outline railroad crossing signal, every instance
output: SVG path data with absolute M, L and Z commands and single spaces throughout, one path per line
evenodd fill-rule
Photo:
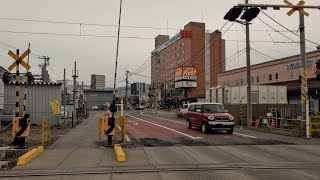
M 291 16 L 294 12 L 298 11 L 302 14 L 306 16 L 310 16 L 308 15 L 310 14 L 305 11 L 304 10 L 304 9 L 293 8 L 286 14 L 289 16 Z M 302 6 L 306 3 L 303 1 L 304 0 L 300 1 L 299 2 L 297 5 L 298 6 Z M 288 5 L 293 5 L 292 3 L 287 0 L 284 0 L 284 2 Z
M 29 50 L 31 49 L 28 49 L 20 56 L 14 53 L 10 50 L 8 53 L 14 60 L 19 62 L 19 64 L 20 64 L 25 68 L 28 70 L 30 69 L 30 67 L 27 63 L 22 60 L 29 55 L 31 51 Z M 13 68 L 17 66 L 17 63 L 15 62 L 11 64 L 8 68 L 8 69 L 10 72 Z

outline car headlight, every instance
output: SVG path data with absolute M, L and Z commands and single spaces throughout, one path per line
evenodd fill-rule
M 233 121 L 234 119 L 234 118 L 231 114 L 229 117 L 229 120 Z
M 208 117 L 209 120 L 214 120 L 216 118 L 214 116 L 210 115 Z

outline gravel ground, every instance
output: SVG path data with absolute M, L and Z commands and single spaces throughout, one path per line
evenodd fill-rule
M 32 126 L 28 137 L 26 137 L 26 146 L 28 147 L 32 147 L 41 145 L 41 127 L 36 126 Z M 50 134 L 49 141 L 45 144 L 48 146 L 49 146 L 55 142 L 55 141 L 68 132 L 71 128 L 63 128 L 59 129 L 55 127 L 54 127 L 50 129 Z M 10 144 L 13 140 L 11 128 L 10 126 L 9 128 L 2 132 L 0 132 L 0 146 L 9 146 Z

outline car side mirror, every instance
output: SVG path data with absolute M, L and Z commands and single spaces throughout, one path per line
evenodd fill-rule
M 196 113 L 197 112 L 201 113 L 202 112 L 201 109 L 196 109 Z
M 225 110 L 226 113 L 228 113 L 228 110 Z

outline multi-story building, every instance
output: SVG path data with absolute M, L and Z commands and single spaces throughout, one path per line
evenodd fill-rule
M 96 90 L 104 90 L 105 88 L 105 75 L 100 75 L 92 74 L 91 77 L 91 89 Z
M 146 93 L 146 84 L 143 82 L 136 82 L 131 84 L 131 103 L 134 105 L 143 103 L 141 104 L 144 104 L 146 101 L 146 97 L 145 99 Z
M 205 98 L 205 90 L 218 84 L 217 75 L 225 70 L 224 59 L 225 58 L 224 51 L 224 40 L 222 39 L 221 32 L 217 31 L 210 33 L 206 32 L 204 23 L 191 22 L 184 26 L 184 29 L 171 38 L 167 36 L 160 35 L 155 38 L 155 50 L 152 51 L 151 62 L 151 83 L 149 96 L 154 100 L 155 95 L 156 79 L 158 79 L 159 101 L 160 100 L 164 102 L 169 101 L 173 101 L 177 102 L 184 101 L 198 101 Z M 196 87 L 188 88 L 175 88 L 175 69 L 184 66 L 195 67 L 197 70 Z M 158 72 L 157 74 L 156 67 L 158 66 Z M 158 78 L 156 77 L 158 73 Z
M 301 104 L 301 87 L 299 81 L 300 69 L 301 65 L 300 60 L 300 55 L 295 55 L 258 64 L 251 66 L 251 80 L 253 85 L 282 85 L 287 86 L 287 98 L 289 104 Z M 314 51 L 306 54 L 307 64 L 306 62 L 307 70 L 308 88 L 308 92 L 310 104 L 310 108 L 315 112 L 319 112 L 319 102 L 320 82 L 316 79 L 316 75 L 313 70 L 315 64 L 320 58 L 320 51 Z M 220 86 L 224 87 L 226 86 L 231 87 L 245 85 L 247 84 L 246 77 L 246 68 L 244 67 L 223 72 L 218 75 L 218 81 Z
M 136 83 L 132 83 L 131 86 L 131 94 L 134 95 L 146 93 L 146 84 L 143 82 L 134 82 Z

